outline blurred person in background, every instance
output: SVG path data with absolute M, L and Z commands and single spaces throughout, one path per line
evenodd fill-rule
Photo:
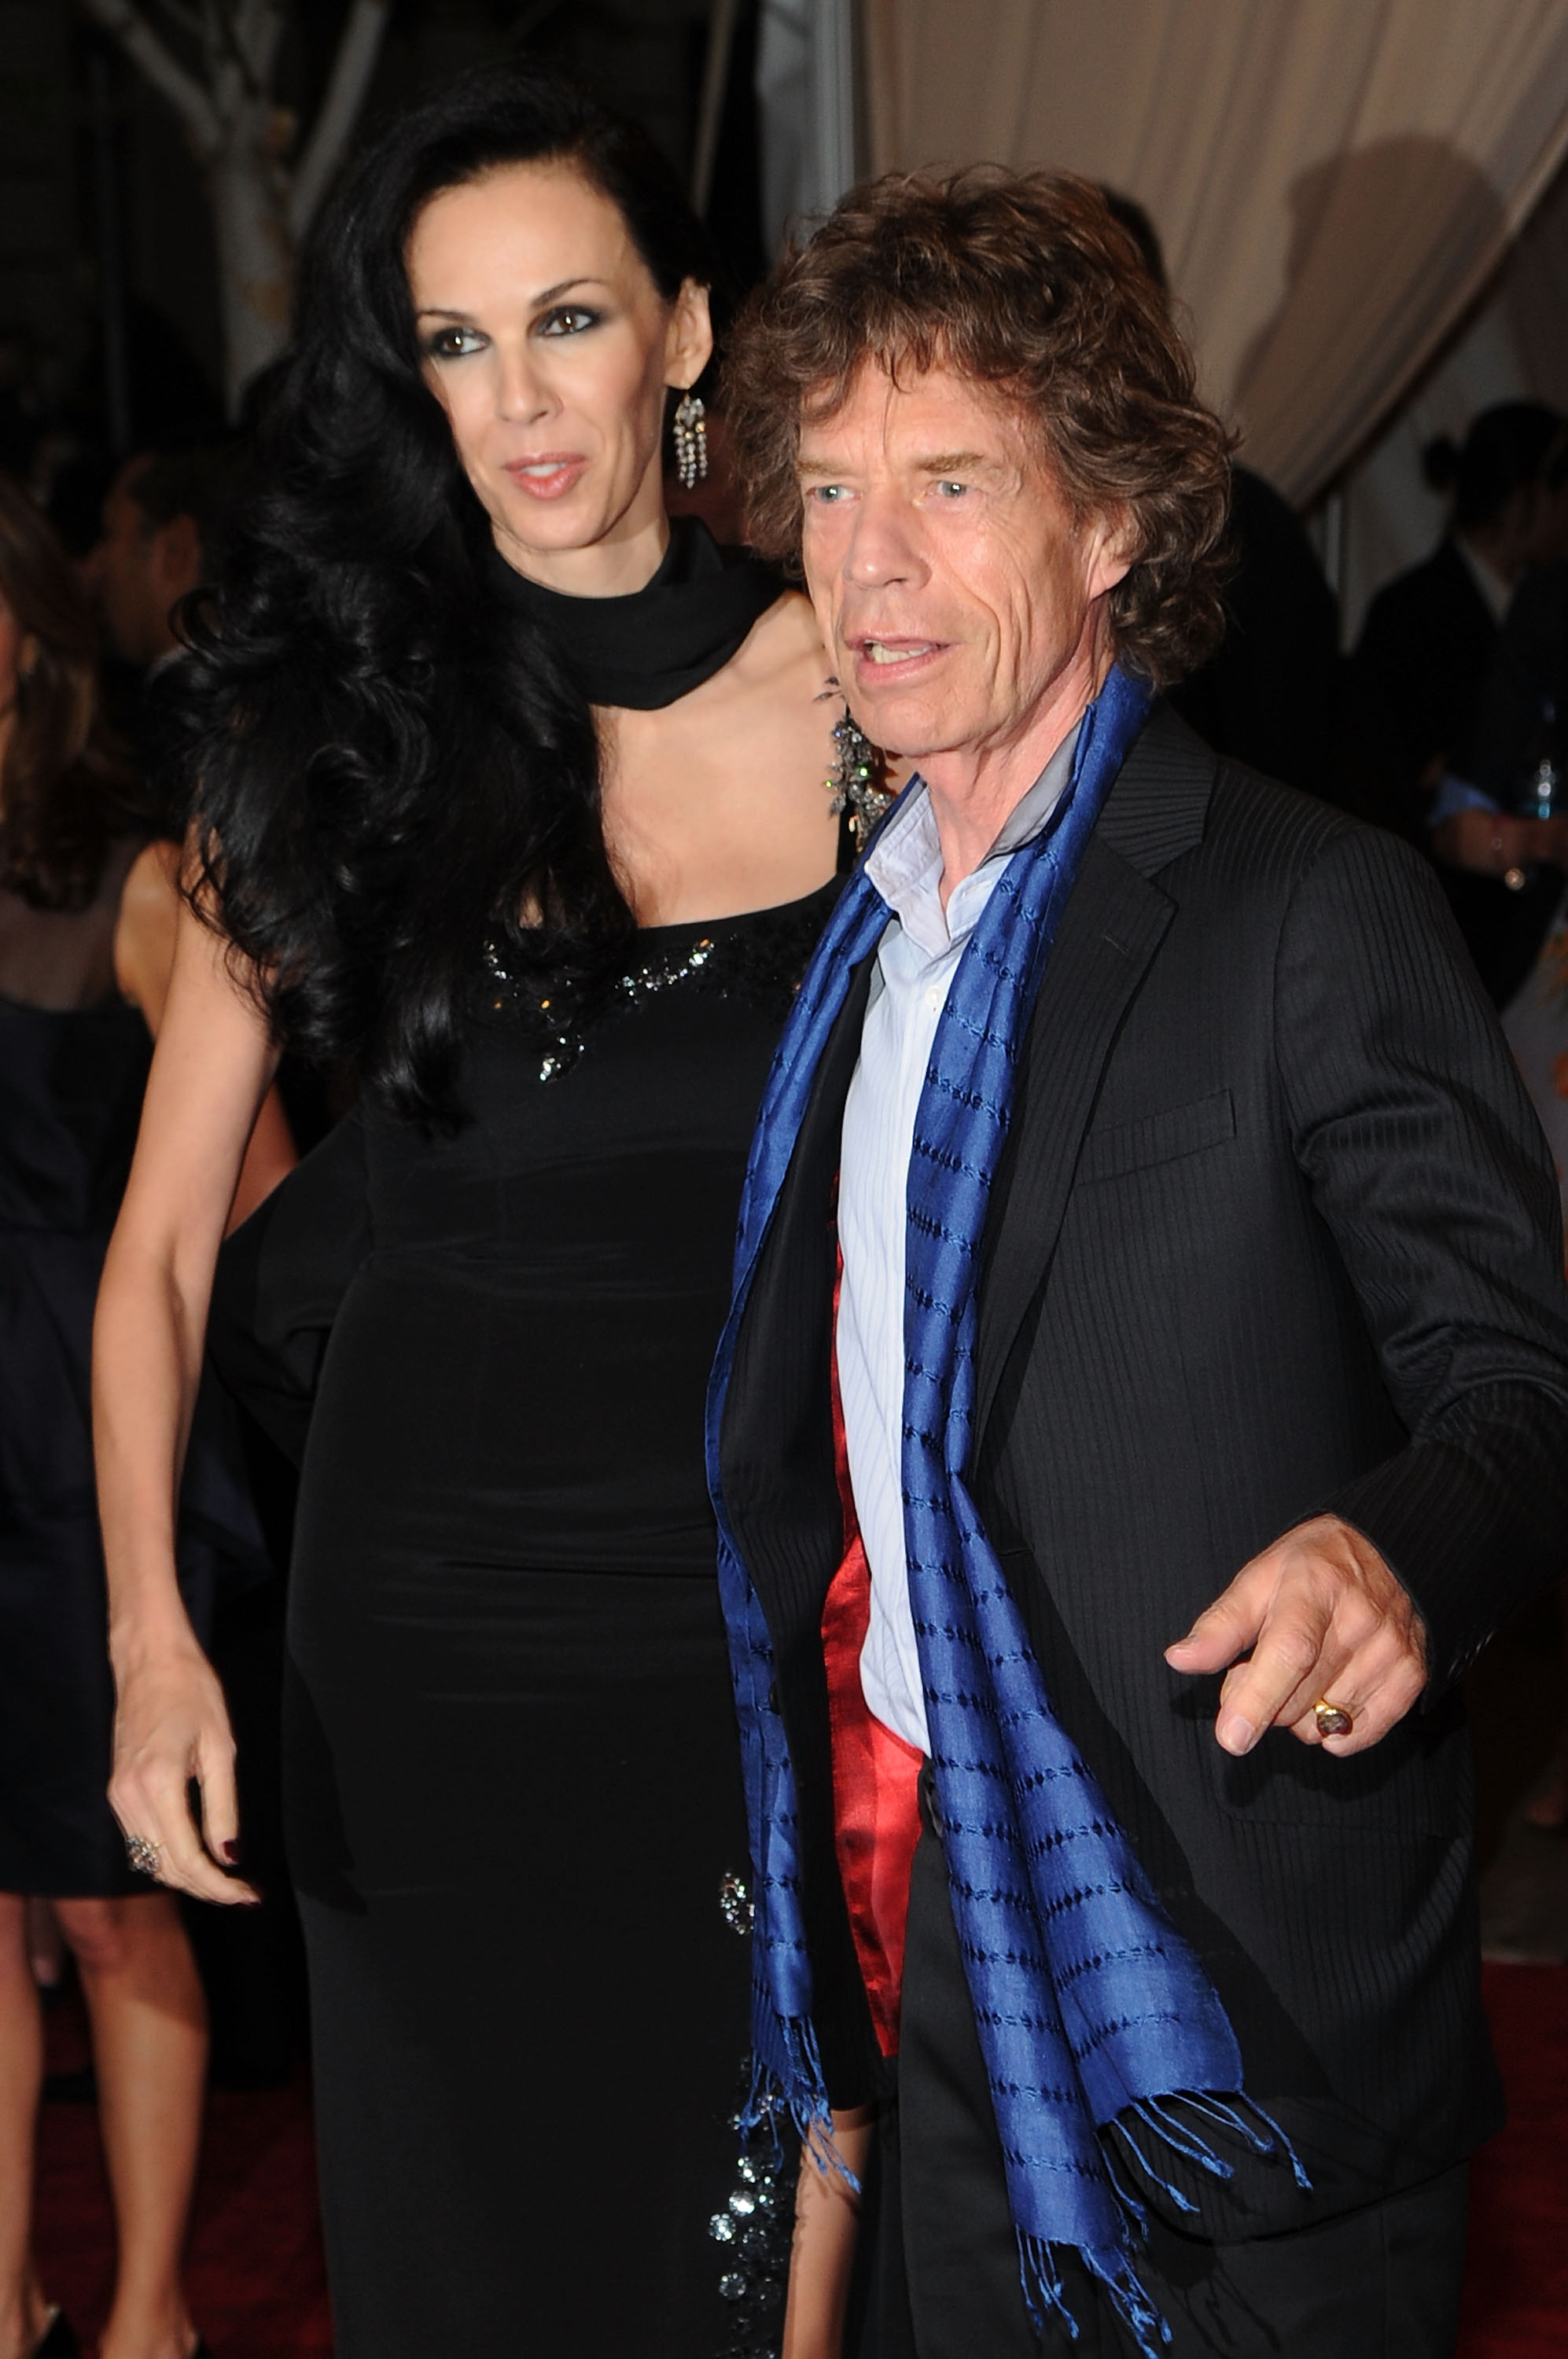
M 111 686 L 111 717 L 130 745 L 136 765 L 146 782 L 158 775 L 161 712 L 171 692 L 181 644 L 174 619 L 180 602 L 215 575 L 223 524 L 237 487 L 244 454 L 238 447 L 210 444 L 182 450 L 136 452 L 118 469 L 103 500 L 101 534 L 82 562 L 83 575 L 99 614 Z
M 1379 700 L 1391 725 L 1391 746 L 1407 785 L 1430 796 L 1443 772 L 1467 747 L 1475 707 L 1511 597 L 1526 568 L 1537 560 L 1552 511 L 1541 478 L 1564 424 L 1557 410 L 1530 400 L 1497 404 L 1475 418 L 1461 446 L 1443 435 L 1423 451 L 1423 466 L 1432 489 L 1453 493 L 1452 516 L 1432 555 L 1387 583 L 1371 601 L 1354 657 L 1356 676 Z
M 27 1896 L 48 1896 L 78 1967 L 92 2028 L 104 2147 L 118 2234 L 118 2272 L 103 2359 L 185 2359 L 199 2348 L 179 2277 L 196 2158 L 207 2038 L 203 1999 L 176 1903 L 132 1875 L 105 1797 L 113 1708 L 88 1415 L 89 1339 L 97 1279 L 125 1178 L 172 957 L 177 909 L 174 848 L 150 839 L 96 708 L 93 621 L 70 561 L 21 488 L 0 478 L 0 2359 L 40 2353 L 61 2359 L 78 2347 L 67 2321 L 48 2307 L 29 2255 L 33 2143 L 42 2064 L 41 2025 L 27 1931 Z M 257 1570 L 244 1501 L 202 1435 L 194 1448 L 180 1563 L 193 1612 L 202 1614 L 224 1566 Z M 292 1158 L 275 1110 L 260 1123 L 234 1209 L 253 1204 Z
M 1225 589 L 1225 632 L 1214 652 L 1171 693 L 1173 706 L 1214 750 L 1310 793 L 1333 800 L 1340 669 L 1338 603 L 1298 514 L 1274 487 L 1252 468 L 1232 461 L 1228 527 L 1231 567 Z M 1148 213 L 1137 201 L 1109 187 L 1101 189 L 1107 209 L 1133 240 L 1149 274 L 1169 302 L 1170 288 L 1162 246 Z
M 1437 860 L 1446 894 L 1482 981 L 1501 1008 L 1531 967 L 1560 895 L 1566 839 L 1561 822 L 1514 810 L 1517 779 L 1495 795 L 1474 785 L 1481 705 L 1506 621 L 1531 572 L 1560 549 L 1568 516 L 1560 479 L 1564 455 L 1564 422 L 1555 410 L 1533 401 L 1498 404 L 1475 419 L 1461 446 L 1441 437 L 1423 454 L 1428 481 L 1454 495 L 1449 527 L 1432 555 L 1384 587 L 1372 601 L 1350 669 L 1351 696 L 1365 761 L 1408 835 Z
M 172 619 L 175 605 L 203 579 L 203 510 L 208 505 L 214 468 L 211 453 L 163 456 L 144 451 L 125 462 L 104 499 L 103 536 L 86 561 L 88 578 L 96 594 L 110 644 L 122 659 L 149 672 L 177 655 L 180 644 Z

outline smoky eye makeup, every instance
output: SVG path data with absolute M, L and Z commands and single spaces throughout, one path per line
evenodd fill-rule
M 534 332 L 541 336 L 556 338 L 575 336 L 601 324 L 605 315 L 602 310 L 588 305 L 569 303 L 554 305 L 536 321 Z
M 421 357 L 435 360 L 460 358 L 480 349 L 485 340 L 475 328 L 458 322 L 448 322 L 423 330 L 418 338 Z

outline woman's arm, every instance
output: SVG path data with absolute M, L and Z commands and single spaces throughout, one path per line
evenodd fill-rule
M 155 1041 L 158 1035 L 171 980 L 182 905 L 179 881 L 181 853 L 175 844 L 157 840 L 146 846 L 131 867 L 123 888 L 114 946 L 115 975 L 123 995 L 137 1006 Z M 272 1087 L 264 1100 L 250 1137 L 228 1218 L 228 1230 L 237 1227 L 289 1173 L 298 1160 L 298 1152 L 278 1090 Z
M 810 2144 L 801 2155 L 797 2193 L 796 2216 L 780 2359 L 841 2359 L 852 2268 L 858 2234 L 860 2199 L 833 2163 L 812 2153 Z M 873 2117 L 868 2110 L 833 2113 L 833 2140 L 839 2161 L 858 2179 L 864 2174 L 873 2137 Z
M 221 1903 L 256 1898 L 247 1886 L 220 1873 L 215 1860 L 234 1857 L 237 1836 L 233 1742 L 221 1689 L 196 1640 L 179 1593 L 175 1560 L 176 1504 L 200 1372 L 212 1276 L 249 1142 L 278 1060 L 260 1012 L 229 969 L 227 944 L 180 905 L 135 1161 L 103 1276 L 94 1330 L 94 1432 L 100 1507 L 110 1589 L 110 1650 L 118 1695 L 111 1804 L 124 1831 L 162 1845 L 158 1875 L 168 1884 Z M 202 1795 L 199 1832 L 186 1796 L 191 1777 Z M 128 936 L 125 982 L 135 990 L 135 946 Z

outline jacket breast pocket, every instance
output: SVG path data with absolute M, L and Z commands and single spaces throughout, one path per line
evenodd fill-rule
M 1314 1828 L 1396 1841 L 1432 1838 L 1450 1843 L 1469 1830 L 1473 1807 L 1469 1742 L 1456 1697 L 1438 1705 L 1431 1715 L 1410 1714 L 1377 1745 L 1346 1759 L 1333 1758 L 1317 1747 L 1303 1745 L 1285 1731 L 1269 1731 L 1251 1755 L 1233 1758 L 1209 1738 L 1206 1748 L 1217 1799 L 1228 1816 L 1257 1826 Z
M 1236 1124 L 1231 1090 L 1223 1088 L 1190 1103 L 1092 1132 L 1086 1142 L 1077 1174 L 1081 1181 L 1098 1181 L 1175 1160 L 1235 1138 Z

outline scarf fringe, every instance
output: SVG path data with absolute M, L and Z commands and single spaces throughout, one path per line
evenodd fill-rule
M 1280 2152 L 1289 2162 L 1297 2188 L 1305 2194 L 1312 2191 L 1312 2183 L 1285 2131 L 1261 2105 L 1243 2091 L 1224 2097 L 1212 2092 L 1181 2092 L 1181 2101 L 1233 2131 L 1258 2156 L 1270 2156 Z M 1252 2122 L 1260 2123 L 1269 2135 L 1265 2136 L 1252 2126 Z
M 1260 2157 L 1282 2156 L 1289 2162 L 1298 2189 L 1312 2192 L 1312 2183 L 1285 2132 L 1259 2104 L 1241 2092 L 1233 2098 L 1211 2093 L 1182 2091 L 1171 2099 L 1137 2100 L 1129 2109 L 1163 2145 L 1218 2180 L 1230 2181 L 1235 2169 L 1197 2136 L 1191 2123 L 1171 2110 L 1179 2102 L 1234 2134 Z M 1156 2169 L 1124 2117 L 1119 2115 L 1108 2125 L 1147 2177 L 1183 2213 L 1195 2214 L 1199 2207 Z M 1143 2228 L 1143 2206 L 1129 2201 L 1115 2174 L 1111 2179 L 1117 2199 Z M 1103 2145 L 1108 2166 L 1113 2149 Z
M 1093 2248 L 1073 2247 L 1105 2292 L 1145 2359 L 1158 2359 L 1172 2339 L 1170 2326 L 1145 2291 L 1126 2255 L 1118 2251 L 1104 2252 Z M 1044 2332 L 1048 2313 L 1062 2324 L 1072 2340 L 1078 2341 L 1081 2328 L 1069 2305 L 1052 2244 L 1018 2232 L 1021 2278 L 1026 2303 L 1037 2329 Z
M 735 2125 L 746 2134 L 765 2125 L 773 2141 L 776 2168 L 783 2158 L 779 2116 L 787 2114 L 800 2140 L 802 2156 L 809 2156 L 824 2177 L 833 2171 L 856 2197 L 863 2193 L 863 2182 L 850 2169 L 838 2149 L 814 2027 L 809 2019 L 776 2020 L 775 2027 L 788 2060 L 788 2079 L 760 2056 L 753 2054 L 748 2096 Z

